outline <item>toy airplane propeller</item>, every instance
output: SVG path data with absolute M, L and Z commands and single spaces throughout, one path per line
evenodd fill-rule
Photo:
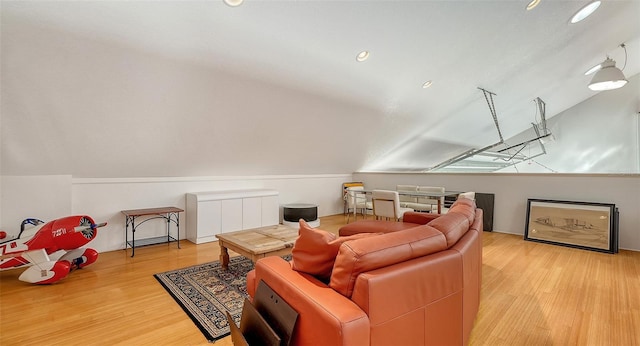
M 4 240 L 7 236 L 6 232 L 0 231 L 0 270 L 29 266 L 18 278 L 22 281 L 39 284 L 48 284 L 56 282 L 67 276 L 72 270 L 85 267 L 95 262 L 99 253 L 94 249 L 82 247 L 96 237 L 98 228 L 106 226 L 106 222 L 98 224 L 89 216 L 80 215 L 78 216 L 70 216 L 54 220 L 47 223 L 37 219 L 26 219 L 22 222 L 20 233 L 13 239 Z M 56 261 L 52 261 L 48 256 L 60 250 L 67 252 Z M 34 226 L 26 230 L 30 234 L 23 236 L 27 225 Z

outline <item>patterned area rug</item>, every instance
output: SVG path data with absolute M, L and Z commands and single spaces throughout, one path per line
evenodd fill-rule
M 230 258 L 229 270 L 223 270 L 219 262 L 211 262 L 171 271 L 155 274 L 155 277 L 185 311 L 199 328 L 209 341 L 214 341 L 229 335 L 229 326 L 226 319 L 226 310 L 232 315 L 237 324 L 239 324 L 244 300 L 248 295 L 246 289 L 246 274 L 255 267 L 248 258 L 239 256 Z

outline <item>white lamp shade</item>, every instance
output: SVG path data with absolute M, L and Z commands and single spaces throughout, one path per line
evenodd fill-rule
M 610 90 L 619 88 L 625 85 L 627 81 L 622 71 L 615 66 L 615 61 L 609 58 L 607 58 L 601 65 L 601 69 L 595 74 L 589 85 L 590 90 L 599 91 Z

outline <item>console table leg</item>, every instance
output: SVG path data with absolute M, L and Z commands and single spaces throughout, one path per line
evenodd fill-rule
M 133 216 L 131 217 L 132 233 L 132 241 L 131 245 L 132 251 L 131 257 L 134 257 L 135 253 L 135 233 L 136 229 L 135 222 L 135 216 Z
M 180 228 L 179 219 L 179 215 L 178 213 L 174 213 L 175 217 L 176 217 L 175 220 L 177 231 L 177 236 L 176 238 L 178 247 L 180 250 Z
M 128 245 L 128 234 L 129 220 L 129 216 L 125 217 L 125 249 L 124 247 L 125 253 L 126 253 Z
M 167 223 L 167 243 L 170 244 L 170 238 L 171 240 L 170 233 L 170 229 L 171 213 L 167 213 L 166 219 Z
M 222 268 L 226 270 L 228 269 L 229 259 L 228 249 L 226 248 L 222 242 L 223 241 L 219 241 L 220 251 L 220 260 Z

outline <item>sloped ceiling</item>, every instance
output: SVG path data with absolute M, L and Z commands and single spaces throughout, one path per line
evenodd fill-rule
M 365 170 L 418 170 L 433 166 L 471 147 L 481 147 L 497 142 L 498 135 L 480 87 L 494 92 L 498 120 L 505 139 L 530 127 L 535 115 L 534 98 L 539 97 L 546 102 L 548 119 L 596 94 L 586 87 L 591 77 L 583 73 L 609 55 L 622 67 L 625 59 L 620 43 L 627 43 L 628 57 L 624 71 L 628 77 L 640 72 L 640 1 L 604 1 L 596 13 L 579 24 L 567 24 L 570 17 L 587 2 L 543 0 L 533 11 L 525 11 L 526 1 L 246 1 L 242 6 L 230 8 L 219 1 L 144 1 L 2 2 L 2 174 L 72 174 L 76 176 L 116 176 L 338 173 Z M 366 62 L 356 62 L 356 55 L 366 49 L 371 55 Z M 431 88 L 421 88 L 428 79 L 434 81 Z M 46 135 L 52 129 L 59 131 L 57 136 Z

